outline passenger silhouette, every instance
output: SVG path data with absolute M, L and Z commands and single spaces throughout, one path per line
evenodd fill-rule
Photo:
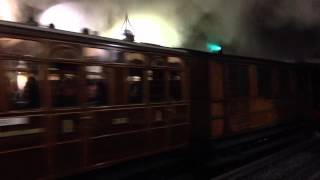
M 77 94 L 75 90 L 75 80 L 71 78 L 65 77 L 64 77 L 60 83 L 58 89 L 58 93 L 57 106 L 62 107 L 71 106 L 75 106 L 77 103 Z
M 24 90 L 24 94 L 25 100 L 27 101 L 27 105 L 26 103 L 27 108 L 34 108 L 39 107 L 39 87 L 35 78 L 36 77 L 30 76 L 27 81 Z

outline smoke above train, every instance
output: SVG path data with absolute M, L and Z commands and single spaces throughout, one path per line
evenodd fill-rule
M 217 0 L 142 0 L 43 0 L 0 0 L 0 19 L 5 20 L 23 22 L 27 17 L 33 15 L 43 26 L 54 22 L 55 28 L 78 32 L 85 27 L 99 32 L 99 35 L 114 38 L 122 38 L 123 24 L 125 13 L 128 12 L 131 25 L 131 29 L 136 36 L 136 41 L 157 44 L 170 47 L 182 47 L 203 50 L 207 50 L 207 43 L 217 43 L 223 45 L 225 53 L 268 58 L 292 60 L 315 58 L 320 58 L 318 51 L 319 43 L 319 35 L 320 3 L 315 0 L 235 0 L 229 1 Z

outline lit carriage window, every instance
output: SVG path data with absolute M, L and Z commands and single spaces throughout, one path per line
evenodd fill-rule
M 111 52 L 109 50 L 96 48 L 91 48 L 85 47 L 83 50 L 84 56 L 87 60 L 91 60 L 106 61 L 112 61 L 112 59 Z
M 142 103 L 143 101 L 143 92 L 144 94 L 143 85 L 143 69 L 139 68 L 130 68 L 128 74 L 127 80 L 128 84 L 128 91 L 129 103 Z
M 106 105 L 108 101 L 108 86 L 106 76 L 107 75 L 104 70 L 105 69 L 101 66 L 87 66 L 86 69 L 87 74 L 86 75 L 86 79 L 87 99 L 87 104 L 91 106 L 97 106 Z
M 28 40 L 21 39 L 17 39 L 4 37 L 0 37 L 0 54 L 13 55 L 27 56 L 36 57 L 40 56 L 43 51 L 43 46 L 40 42 Z
M 181 68 L 183 65 L 183 63 L 181 59 L 177 57 L 168 57 L 168 66 L 172 67 Z
M 78 78 L 78 65 L 68 64 L 57 63 L 52 65 L 51 65 L 48 70 L 49 70 L 48 80 L 49 80 L 51 86 L 52 102 L 52 106 L 57 107 L 64 107 L 77 106 L 78 104 L 78 97 L 79 89 L 77 80 Z
M 38 74 L 39 70 L 39 66 L 35 63 L 28 62 L 24 61 L 6 61 L 6 69 L 7 69 L 5 78 L 6 84 L 7 96 L 9 104 L 9 110 L 19 110 L 26 109 L 39 108 L 40 104 L 39 82 L 39 78 Z
M 157 102 L 164 101 L 165 99 L 165 74 L 163 70 L 159 69 L 160 70 L 154 69 L 156 70 L 149 70 L 148 73 L 148 80 L 150 84 L 150 101 L 153 102 Z
M 182 81 L 181 72 L 176 71 L 172 71 L 171 73 L 170 71 L 169 77 L 170 87 L 169 96 L 170 100 L 181 100 L 182 96 L 182 89 L 181 85 Z
M 124 54 L 124 58 L 125 62 L 130 63 L 128 64 L 143 65 L 145 64 L 145 56 L 143 54 L 139 53 L 131 53 L 127 52 L 125 53 Z

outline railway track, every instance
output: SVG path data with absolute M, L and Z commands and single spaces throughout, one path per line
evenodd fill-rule
M 211 179 L 214 180 L 281 180 L 285 179 L 296 180 L 304 179 L 313 180 L 320 179 L 320 139 L 312 139 L 301 143 L 297 144 L 279 152 L 249 164 L 227 173 Z

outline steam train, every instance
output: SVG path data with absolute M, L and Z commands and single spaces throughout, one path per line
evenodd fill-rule
M 222 138 L 236 136 L 241 133 L 253 131 L 296 120 L 313 105 L 319 87 L 315 86 L 317 67 L 307 64 L 286 63 L 252 58 L 213 54 L 192 50 L 168 48 L 140 43 L 127 42 L 90 35 L 75 33 L 8 22 L 0 22 L 0 108 L 0 166 L 2 179 L 42 179 L 62 177 L 113 165 L 178 149 L 186 149 Z

